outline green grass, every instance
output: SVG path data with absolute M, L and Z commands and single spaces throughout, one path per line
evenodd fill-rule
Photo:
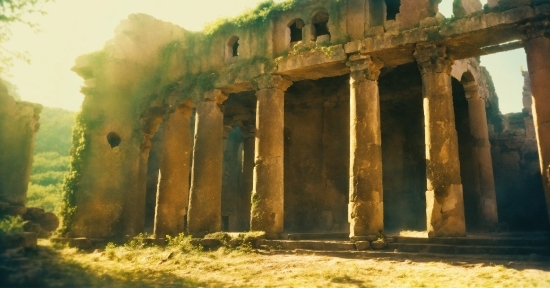
M 525 262 L 511 262 L 493 263 L 489 261 L 463 259 L 459 258 L 442 260 L 431 258 L 405 259 L 363 259 L 320 256 L 312 254 L 273 254 L 252 249 L 246 251 L 224 247 L 216 251 L 205 251 L 190 244 L 190 238 L 183 235 L 169 238 L 167 246 L 130 247 L 132 245 L 118 245 L 110 244 L 102 250 L 84 252 L 76 249 L 63 247 L 56 249 L 46 240 L 40 240 L 38 251 L 28 257 L 42 263 L 43 274 L 45 286 L 54 287 L 264 287 L 268 286 L 299 287 L 492 287 L 496 286 L 503 287 L 531 286 L 548 287 L 550 283 L 550 268 L 547 263 Z
M 24 231 L 23 226 L 23 221 L 21 217 L 19 216 L 8 216 L 0 220 L 0 233 L 13 233 L 22 232 Z

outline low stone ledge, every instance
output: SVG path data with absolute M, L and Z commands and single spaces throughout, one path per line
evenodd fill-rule
M 385 239 L 379 239 L 375 241 L 372 241 L 371 244 L 372 248 L 376 250 L 380 250 L 386 248 L 387 244 Z
M 80 237 L 76 238 L 60 237 L 52 237 L 50 239 L 51 243 L 56 244 L 66 245 L 70 247 L 85 250 L 96 248 L 103 248 L 107 244 L 104 238 L 92 238 Z
M 366 250 L 372 247 L 369 241 L 358 241 L 354 243 L 356 244 L 355 245 L 357 250 Z
M 353 242 L 362 241 L 366 241 L 371 242 L 376 240 L 380 237 L 377 235 L 368 235 L 366 236 L 354 236 L 350 238 L 350 241 Z
M 3 251 L 9 249 L 21 248 L 28 249 L 35 249 L 37 246 L 37 237 L 36 233 L 28 232 L 20 232 L 18 233 L 10 233 L 0 234 L 0 251 Z

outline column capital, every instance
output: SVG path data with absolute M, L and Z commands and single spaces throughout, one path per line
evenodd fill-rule
M 550 37 L 550 21 L 546 20 L 542 21 L 533 23 L 528 23 L 524 25 L 519 26 L 518 29 L 523 35 L 522 34 L 523 38 L 524 41 L 536 38 L 543 37 Z
M 212 90 L 205 92 L 205 101 L 213 101 L 217 103 L 218 104 L 222 104 L 228 97 L 228 95 L 222 91 L 218 89 L 213 89 L 215 90 Z
M 421 74 L 424 74 L 428 72 L 445 73 L 450 75 L 452 68 L 453 62 L 446 53 L 446 46 L 437 46 L 434 44 L 426 43 L 421 44 L 417 44 L 415 49 L 414 56 L 416 58 Z
M 277 89 L 285 91 L 293 84 L 289 77 L 280 75 L 263 74 L 253 80 L 253 84 L 256 90 L 271 89 Z
M 189 101 L 189 102 L 181 104 L 182 105 L 177 106 L 173 112 L 175 113 L 184 115 L 186 117 L 191 117 L 193 112 L 194 105 L 192 101 Z
M 243 137 L 246 138 L 254 138 L 255 136 L 256 129 L 255 125 L 243 125 L 241 128 L 241 129 L 243 133 Z
M 470 82 L 463 84 L 463 87 L 465 92 L 465 96 L 467 100 L 473 99 L 482 98 L 479 92 L 479 87 L 476 82 L 472 81 L 473 82 Z
M 377 81 L 380 74 L 380 70 L 384 67 L 384 63 L 376 57 L 374 57 L 367 55 L 355 54 L 350 56 L 346 65 L 350 68 L 350 72 L 354 72 L 363 71 L 365 79 L 373 81 Z

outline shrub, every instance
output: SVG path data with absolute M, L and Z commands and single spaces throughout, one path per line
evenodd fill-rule
M 186 253 L 190 252 L 194 252 L 201 251 L 203 247 L 193 245 L 191 241 L 191 236 L 186 236 L 182 233 L 178 234 L 180 235 L 175 236 L 171 236 L 167 235 L 166 238 L 167 243 L 168 247 L 174 248 Z
M 1 220 L 0 221 L 0 233 L 13 233 L 22 232 L 24 231 L 23 226 L 24 221 L 23 220 L 20 216 L 8 216 Z

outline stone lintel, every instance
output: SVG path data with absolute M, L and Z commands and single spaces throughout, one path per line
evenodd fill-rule
M 205 92 L 205 101 L 214 101 L 219 104 L 222 104 L 228 97 L 228 95 L 220 90 L 219 89 L 215 89 L 213 90 L 212 90 Z
M 278 75 L 267 74 L 263 74 L 258 77 L 254 79 L 254 86 L 256 90 L 272 89 L 276 89 L 280 90 L 285 91 L 293 84 L 289 77 Z
M 541 37 L 550 37 L 550 20 L 542 20 L 544 21 L 534 22 L 530 22 L 526 24 L 519 26 L 518 29 L 522 34 L 523 38 L 524 41 Z
M 346 64 L 350 69 L 351 72 L 361 71 L 365 72 L 363 74 L 365 80 L 376 81 L 378 80 L 380 74 L 380 70 L 384 67 L 384 63 L 377 58 L 366 55 L 354 54 L 349 57 L 349 61 Z

